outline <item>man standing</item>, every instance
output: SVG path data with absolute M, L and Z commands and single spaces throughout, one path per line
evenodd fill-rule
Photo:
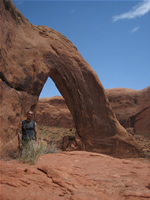
M 27 114 L 26 120 L 23 120 L 20 124 L 20 128 L 18 136 L 19 149 L 22 149 L 24 145 L 26 142 L 30 142 L 37 141 L 37 137 L 38 133 L 37 130 L 37 126 L 36 122 L 32 120 L 33 114 L 33 112 L 32 111 L 28 111 Z M 23 134 L 20 134 L 21 133 Z

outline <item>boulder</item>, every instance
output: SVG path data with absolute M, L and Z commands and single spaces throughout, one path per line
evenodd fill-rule
M 121 157 L 139 156 L 141 152 L 140 148 L 134 140 L 119 123 L 110 105 L 102 85 L 98 77 L 94 71 L 82 57 L 75 46 L 65 36 L 50 28 L 43 26 L 34 26 L 24 17 L 14 5 L 11 0 L 1 0 L 0 5 L 0 28 L 1 26 L 0 61 L 1 66 L 0 70 L 1 86 L 2 90 L 0 102 L 3 107 L 3 113 L 0 120 L 2 124 L 4 124 L 1 130 L 1 139 L 2 147 L 6 146 L 6 144 L 16 138 L 18 127 L 20 120 L 24 117 L 26 112 L 29 108 L 34 110 L 37 100 L 44 85 L 48 77 L 52 79 L 63 97 L 72 115 L 76 130 L 76 133 L 80 139 L 80 149 L 88 151 L 93 151 Z M 6 96 L 6 90 L 2 89 L 6 86 L 10 93 Z M 4 137 L 8 137 L 7 141 L 3 140 Z M 15 118 L 16 113 L 19 117 Z M 10 113 L 13 118 L 9 117 Z M 5 126 L 5 124 L 9 124 L 9 126 Z M 11 125 L 14 125 L 12 130 Z M 9 107 L 3 105 L 10 105 Z M 15 105 L 17 105 L 17 111 Z

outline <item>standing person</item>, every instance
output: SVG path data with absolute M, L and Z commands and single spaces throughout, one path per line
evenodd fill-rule
M 37 137 L 38 133 L 37 130 L 37 126 L 36 122 L 32 120 L 33 114 L 33 112 L 32 111 L 28 111 L 27 113 L 26 120 L 23 120 L 20 124 L 20 130 L 18 136 L 19 149 L 22 150 L 24 145 L 25 145 L 26 142 L 32 142 L 37 141 Z

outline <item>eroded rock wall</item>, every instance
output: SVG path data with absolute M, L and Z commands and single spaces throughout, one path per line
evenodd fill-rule
M 115 113 L 118 120 L 124 128 L 133 128 L 133 129 L 135 133 L 146 134 L 150 134 L 150 87 L 148 87 L 142 90 L 136 90 L 123 88 L 119 88 L 107 89 L 105 90 L 113 110 Z M 39 100 L 36 111 L 36 120 L 38 124 L 48 126 L 55 126 L 59 127 L 72 128 L 74 127 L 73 120 L 72 116 L 67 106 L 66 107 L 65 99 L 61 96 L 57 96 L 50 98 L 51 97 L 43 98 L 39 99 Z
M 39 99 L 36 109 L 35 115 L 35 119 L 38 125 L 54 127 L 74 128 L 75 127 L 72 116 L 65 102 L 65 99 L 61 96 L 57 96 L 53 97 L 48 97 Z
M 117 118 L 123 127 L 127 128 L 131 128 L 130 127 L 134 128 L 134 131 L 138 133 L 145 134 L 150 134 L 150 86 L 142 90 L 137 90 L 122 88 L 106 89 L 106 93 L 107 95 L 114 112 L 115 112 Z

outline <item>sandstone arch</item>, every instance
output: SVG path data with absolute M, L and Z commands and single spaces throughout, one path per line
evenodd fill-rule
M 39 95 L 48 76 L 54 81 L 58 89 L 66 101 L 66 103 L 72 114 L 77 131 L 77 137 L 80 145 L 80 149 L 105 153 L 117 156 L 137 156 L 140 152 L 139 148 L 132 138 L 130 138 L 125 130 L 118 122 L 111 108 L 104 91 L 103 87 L 96 74 L 79 53 L 75 46 L 65 37 L 61 34 L 50 28 L 42 26 L 35 26 L 29 23 L 25 17 L 18 11 L 10 0 L 2 0 L 0 8 L 1 22 L 1 70 L 0 74 L 1 82 L 1 97 L 0 101 L 2 110 L 1 115 L 1 140 L 6 144 L 13 138 L 15 137 L 18 123 L 27 110 L 37 104 Z

